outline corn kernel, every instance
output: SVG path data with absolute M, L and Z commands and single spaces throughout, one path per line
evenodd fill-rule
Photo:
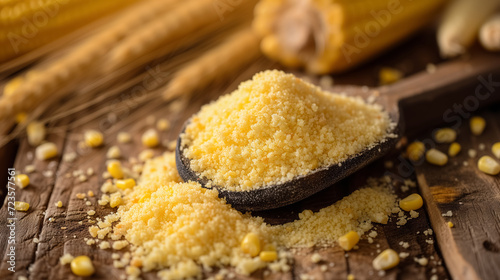
M 152 148 L 157 146 L 159 143 L 159 137 L 157 132 L 153 129 L 148 129 L 148 130 L 144 132 L 141 139 L 144 146 Z
M 454 224 L 450 221 L 448 221 L 447 224 L 449 228 L 453 228 L 454 226 Z
M 103 143 L 103 134 L 100 132 L 96 130 L 86 130 L 84 134 L 84 138 L 85 144 L 89 147 L 98 147 L 102 145 Z
M 380 84 L 383 85 L 391 84 L 398 81 L 402 78 L 403 74 L 402 72 L 396 69 L 388 67 L 383 67 L 379 72 L 379 76 Z
M 109 148 L 106 155 L 108 159 L 117 159 L 121 157 L 121 151 L 119 147 L 117 146 L 113 146 Z
M 500 142 L 496 142 L 498 143 L 493 144 L 492 149 L 491 147 L 492 152 L 495 156 L 496 157 L 500 159 Z
M 418 194 L 414 193 L 403 199 L 399 202 L 399 204 L 400 208 L 406 211 L 416 210 L 422 207 L 423 205 L 423 201 L 422 197 Z
M 346 251 L 350 251 L 359 241 L 359 235 L 358 233 L 354 231 L 351 231 L 349 232 L 343 236 L 341 236 L 338 240 L 340 247 Z
M 481 135 L 483 132 L 485 128 L 486 122 L 484 118 L 477 116 L 470 118 L 470 128 L 471 132 L 475 135 Z
M 29 207 L 30 207 L 29 203 L 25 202 L 17 201 L 15 201 L 14 206 L 15 210 L 20 211 L 28 211 Z
M 45 138 L 46 134 L 46 130 L 44 124 L 40 122 L 34 121 L 30 123 L 29 123 L 26 129 L 28 141 L 30 145 L 35 146 L 36 146 L 40 145 Z
M 261 249 L 259 237 L 254 233 L 248 233 L 244 238 L 241 243 L 241 247 L 243 252 L 248 254 L 253 257 L 258 256 L 261 250 Z
M 25 122 L 27 118 L 27 114 L 23 112 L 21 112 L 17 114 L 16 113 L 15 120 L 17 124 L 21 124 Z
M 425 147 L 423 143 L 418 141 L 415 141 L 408 146 L 406 150 L 408 158 L 413 161 L 415 162 L 419 160 L 424 154 L 425 150 Z
M 131 142 L 132 138 L 130 134 L 126 132 L 119 132 L 117 136 L 117 140 L 118 142 L 123 144 Z
M 133 188 L 136 184 L 135 180 L 131 178 L 123 180 L 117 180 L 116 185 L 119 188 L 123 190 L 131 188 Z
M 163 118 L 158 120 L 156 126 L 159 131 L 165 131 L 169 129 L 170 127 L 170 123 L 167 119 L 163 119 Z
M 262 261 L 271 262 L 277 260 L 278 256 L 276 251 L 264 251 L 260 252 L 259 256 Z
M 455 142 L 453 142 L 450 146 L 448 151 L 448 155 L 452 157 L 456 156 L 461 150 L 461 145 L 459 143 Z
M 93 265 L 92 262 L 88 256 L 82 256 L 84 255 L 76 257 L 75 257 L 71 262 L 70 266 L 73 273 L 78 276 L 84 276 L 82 277 L 90 276 L 94 274 L 95 270 Z
M 124 176 L 120 161 L 110 161 L 107 166 L 107 170 L 112 177 L 116 179 L 122 179 Z
M 29 177 L 25 174 L 19 174 L 15 176 L 15 184 L 20 188 L 24 188 L 29 185 L 30 181 Z
M 479 159 L 478 164 L 478 168 L 483 172 L 490 175 L 497 175 L 500 171 L 500 164 L 490 156 L 483 156 Z
M 400 260 L 398 253 L 391 249 L 387 249 L 383 251 L 373 260 L 372 264 L 373 266 L 376 270 L 387 270 L 394 267 L 398 265 Z
M 434 138 L 437 143 L 450 143 L 456 140 L 457 135 L 456 131 L 450 128 L 444 128 L 437 130 L 434 135 Z
M 46 160 L 54 157 L 58 155 L 58 153 L 57 148 L 55 144 L 51 142 L 47 142 L 47 143 L 42 144 L 36 148 L 35 153 L 37 159 L 40 160 Z
M 446 164 L 448 162 L 448 158 L 446 154 L 443 153 L 438 150 L 434 149 L 430 149 L 430 150 L 426 152 L 426 160 L 430 163 L 436 165 L 442 166 Z

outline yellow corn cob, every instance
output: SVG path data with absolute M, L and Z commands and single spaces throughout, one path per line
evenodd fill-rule
M 403 1 L 396 5 L 390 0 L 359 1 L 337 0 L 324 1 L 320 0 L 303 1 L 281 0 L 261 0 L 256 8 L 253 26 L 255 31 L 263 37 L 261 48 L 266 55 L 288 66 L 295 67 L 304 67 L 310 72 L 321 74 L 331 72 L 338 72 L 346 70 L 355 66 L 379 53 L 407 36 L 430 21 L 433 15 L 446 0 L 439 0 Z
M 64 35 L 92 21 L 122 8 L 138 0 L 113 0 L 109 1 L 93 0 L 70 0 L 66 1 L 54 0 L 43 1 L 27 0 L 20 0 L 12 4 L 3 5 L 0 14 L 0 47 L 0 62 L 16 57 L 30 51 Z
M 9 95 L 4 95 L 0 97 L 0 121 L 6 119 L 11 118 L 20 112 L 29 112 L 39 103 L 51 96 L 58 90 L 62 88 L 70 82 L 77 79 L 92 63 L 103 59 L 107 52 L 111 48 L 132 30 L 151 19 L 156 17 L 161 13 L 171 7 L 175 0 L 144 0 L 125 11 L 115 20 L 108 25 L 101 31 L 85 40 L 66 55 L 58 59 L 43 70 L 43 75 L 32 74 L 32 75 L 27 74 L 22 83 Z

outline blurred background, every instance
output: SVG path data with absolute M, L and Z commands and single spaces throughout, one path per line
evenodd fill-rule
M 64 119 L 73 119 L 66 125 L 74 129 L 94 119 L 105 118 L 107 123 L 100 130 L 109 129 L 126 114 L 146 104 L 166 105 L 175 101 L 179 110 L 211 89 L 223 93 L 236 87 L 239 77 L 246 78 L 263 69 L 280 68 L 298 73 L 325 86 L 336 84 L 349 84 L 373 86 L 393 83 L 408 75 L 421 71 L 432 72 L 441 60 L 467 55 L 473 46 L 491 51 L 500 51 L 500 0 L 417 0 L 353 0 L 320 1 L 316 0 L 194 0 L 185 1 L 163 0 L 46 0 L 0 0 L 0 129 L 2 146 L 12 139 L 23 135 L 31 122 L 40 122 L 50 130 Z

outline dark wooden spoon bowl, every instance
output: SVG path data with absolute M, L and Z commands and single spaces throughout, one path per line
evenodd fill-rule
M 406 128 L 417 129 L 423 125 L 431 123 L 442 123 L 455 116 L 443 116 L 447 112 L 453 109 L 455 104 L 466 104 L 468 98 L 478 102 L 473 104 L 476 109 L 500 100 L 500 55 L 480 53 L 466 60 L 457 60 L 440 65 L 434 73 L 423 72 L 407 78 L 393 85 L 380 87 L 367 90 L 357 86 L 335 86 L 325 90 L 335 92 L 343 92 L 349 95 L 364 97 L 375 96 L 377 101 L 389 114 L 392 121 L 397 124 L 390 133 L 402 135 Z M 250 191 L 230 191 L 217 186 L 212 186 L 219 191 L 219 195 L 235 208 L 242 211 L 254 211 L 278 208 L 304 199 L 326 188 L 357 171 L 382 156 L 393 148 L 398 138 L 389 138 L 373 147 L 350 157 L 339 165 L 330 166 L 317 169 L 305 176 L 299 176 L 288 182 L 277 185 L 273 185 Z M 190 160 L 183 155 L 180 138 L 177 142 L 176 153 L 176 163 L 179 174 L 184 181 L 195 181 L 205 187 L 208 181 L 205 177 L 200 179 L 190 167 Z M 185 124 L 182 133 L 189 122 L 189 119 Z

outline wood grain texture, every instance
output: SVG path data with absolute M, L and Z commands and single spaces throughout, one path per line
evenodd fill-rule
M 482 173 L 477 167 L 477 160 L 484 155 L 492 156 L 491 149 L 492 144 L 500 140 L 500 107 L 497 106 L 491 110 L 473 113 L 485 117 L 487 124 L 485 132 L 479 136 L 472 135 L 469 129 L 468 118 L 462 120 L 457 141 L 462 145 L 462 151 L 455 157 L 450 159 L 449 163 L 443 167 L 430 166 L 427 162 L 415 167 L 420 188 L 425 199 L 427 211 L 436 234 L 438 243 L 450 273 L 454 279 L 496 279 L 500 278 L 500 215 L 500 178 Z M 471 158 L 468 154 L 468 149 L 473 149 L 477 152 L 477 156 Z M 448 145 L 439 144 L 437 148 L 446 152 Z M 453 217 L 442 216 L 449 211 L 452 211 Z M 447 221 L 451 221 L 454 225 L 453 229 L 447 226 Z M 484 145 L 484 150 L 479 149 Z

